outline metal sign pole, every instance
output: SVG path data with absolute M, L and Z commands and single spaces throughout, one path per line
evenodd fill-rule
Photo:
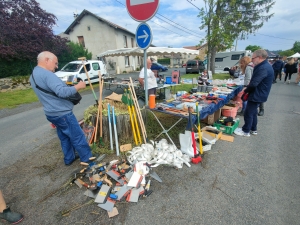
M 144 50 L 144 80 L 145 96 L 145 104 L 147 107 L 148 103 L 148 77 L 147 68 L 148 70 L 147 65 L 147 52 L 145 48 Z

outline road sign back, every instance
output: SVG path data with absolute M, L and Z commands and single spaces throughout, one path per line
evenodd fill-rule
M 126 0 L 126 7 L 129 14 L 133 19 L 137 21 L 142 22 L 146 21 L 150 19 L 155 15 L 157 10 L 158 10 L 159 0 Z

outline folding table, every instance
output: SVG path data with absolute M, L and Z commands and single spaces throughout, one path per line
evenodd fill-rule
M 171 113 L 165 110 L 160 110 L 156 108 L 152 109 L 148 107 L 146 107 L 154 116 L 157 121 L 161 127 L 162 128 L 162 132 L 155 138 L 155 140 L 160 136 L 163 134 L 167 134 L 166 135 L 172 144 L 174 145 L 174 143 L 168 133 L 171 129 L 175 126 L 183 119 L 189 119 L 188 115 L 186 115 Z M 216 111 L 222 107 L 238 94 L 241 90 L 242 92 L 243 87 L 244 86 L 240 85 L 229 94 L 228 94 L 226 99 L 220 100 L 217 104 L 213 103 L 210 104 L 206 107 L 201 109 L 200 112 L 200 119 L 204 119 L 205 118 L 209 115 L 214 113 Z M 169 128 L 167 130 L 155 114 L 155 112 L 159 112 L 172 115 L 178 117 L 180 118 Z M 197 124 L 197 115 L 192 115 L 193 124 Z M 187 128 L 188 128 L 190 123 L 187 123 Z

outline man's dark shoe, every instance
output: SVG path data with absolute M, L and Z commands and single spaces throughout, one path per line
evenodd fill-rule
M 238 115 L 243 116 L 244 116 L 244 111 L 243 110 L 239 112 Z
M 4 220 L 12 224 L 16 224 L 22 221 L 24 217 L 23 216 L 22 214 L 15 212 L 11 212 L 10 208 L 8 206 L 4 211 L 3 209 L 3 213 L 0 213 L 0 219 Z
M 264 114 L 264 109 L 261 109 L 258 114 L 258 116 L 263 116 Z
M 68 166 L 72 165 L 73 162 L 80 158 L 78 154 L 76 152 L 75 154 L 75 159 L 71 162 L 67 164 L 65 163 L 66 166 Z
M 275 83 L 277 83 L 277 81 L 273 81 L 273 85 Z

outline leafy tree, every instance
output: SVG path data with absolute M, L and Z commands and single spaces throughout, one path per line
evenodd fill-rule
M 259 49 L 261 49 L 263 48 L 257 45 L 249 45 L 244 49 L 247 50 L 251 50 L 253 52 Z
M 66 45 L 68 46 L 67 50 L 57 55 L 59 62 L 59 69 L 61 68 L 67 63 L 71 61 L 77 60 L 80 57 L 86 57 L 86 59 L 92 59 L 92 53 L 90 52 L 81 45 L 78 43 L 70 42 Z
M 287 56 L 288 57 L 296 53 L 294 51 L 290 49 L 291 50 L 287 50 L 278 52 L 280 56 Z
M 292 51 L 293 49 L 294 53 L 298 53 L 296 52 L 300 53 L 300 41 L 296 41 L 293 46 Z
M 234 0 L 204 0 L 206 9 L 202 8 L 198 16 L 202 19 L 200 29 L 208 28 L 207 29 L 206 41 L 208 42 L 208 49 L 210 57 L 210 68 L 214 74 L 214 67 L 215 55 L 217 51 L 220 51 L 231 47 L 235 39 L 245 39 L 250 34 L 255 33 L 255 31 L 262 27 L 264 22 L 268 21 L 274 14 L 268 14 L 275 2 L 274 0 Z
M 21 60 L 36 60 L 37 54 L 42 51 L 48 50 L 56 54 L 58 54 L 66 49 L 66 40 L 54 35 L 51 28 L 56 24 L 56 17 L 52 14 L 47 12 L 40 7 L 39 3 L 34 0 L 0 0 L 0 25 L 1 29 L 0 36 L 0 58 L 8 60 L 18 59 Z

